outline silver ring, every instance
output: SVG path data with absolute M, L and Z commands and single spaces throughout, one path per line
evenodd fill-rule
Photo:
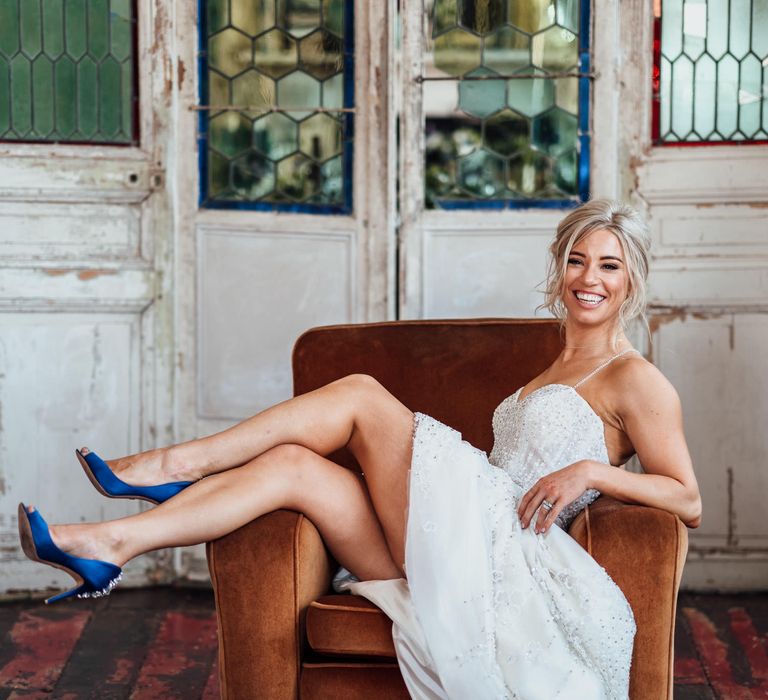
M 548 512 L 549 511 L 553 508 L 553 504 L 547 500 L 545 498 L 540 505 L 545 508 Z

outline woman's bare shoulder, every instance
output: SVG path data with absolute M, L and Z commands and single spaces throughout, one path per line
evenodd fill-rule
M 661 413 L 679 410 L 679 396 L 673 385 L 657 367 L 638 353 L 633 353 L 627 358 L 615 363 L 610 379 L 611 392 L 619 412 L 634 411 Z

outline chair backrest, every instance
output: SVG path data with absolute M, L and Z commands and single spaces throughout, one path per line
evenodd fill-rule
M 491 420 L 494 408 L 507 396 L 539 374 L 554 361 L 562 347 L 557 321 L 522 319 L 473 319 L 469 320 L 446 320 L 404 321 L 319 327 L 308 330 L 296 341 L 293 351 L 294 395 L 305 393 L 351 373 L 365 373 L 373 376 L 410 409 L 428 414 L 461 432 L 464 439 L 482 450 L 489 451 L 493 443 Z M 350 454 L 343 451 L 330 456 L 333 460 L 350 467 L 356 466 Z

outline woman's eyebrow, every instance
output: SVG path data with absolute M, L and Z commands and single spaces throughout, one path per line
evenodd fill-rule
M 600 260 L 614 260 L 623 263 L 624 261 L 620 257 L 609 255 L 604 256 L 600 256 Z M 585 254 L 577 251 L 571 251 L 570 255 L 579 256 L 585 258 Z

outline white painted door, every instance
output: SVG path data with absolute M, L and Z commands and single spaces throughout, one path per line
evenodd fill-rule
M 16 507 L 19 501 L 38 506 L 49 522 L 96 520 L 138 512 L 137 501 L 107 500 L 94 490 L 75 460 L 74 449 L 86 444 L 109 458 L 170 441 L 173 436 L 173 220 L 166 182 L 171 130 L 169 120 L 173 66 L 168 49 L 168 2 L 137 3 L 138 145 L 127 146 L 62 143 L 23 143 L 21 138 L 0 143 L 0 410 L 0 593 L 68 587 L 71 581 L 66 574 L 28 562 L 18 546 Z M 112 60 L 98 57 L 99 33 L 91 34 L 89 48 L 78 49 L 68 24 L 68 53 L 63 57 L 49 44 L 50 53 L 59 55 L 57 66 L 79 60 L 82 72 Z M 169 570 L 162 556 L 149 556 L 128 565 L 127 584 L 167 580 Z M 102 2 L 88 7 L 89 21 L 121 23 L 120 31 L 130 31 L 130 3 L 115 3 L 111 12 Z M 44 41 L 59 42 L 54 16 L 43 16 Z M 21 22 L 20 36 L 31 36 L 25 23 L 39 21 L 23 14 L 4 17 L 3 22 Z M 33 109 L 52 108 L 52 104 L 33 98 Z M 100 79 L 102 97 L 110 88 L 109 75 Z M 22 46 L 32 61 L 40 47 Z M 14 70 L 28 58 L 18 53 Z M 48 59 L 38 58 L 32 74 Z M 103 102 L 99 118 L 107 119 Z

